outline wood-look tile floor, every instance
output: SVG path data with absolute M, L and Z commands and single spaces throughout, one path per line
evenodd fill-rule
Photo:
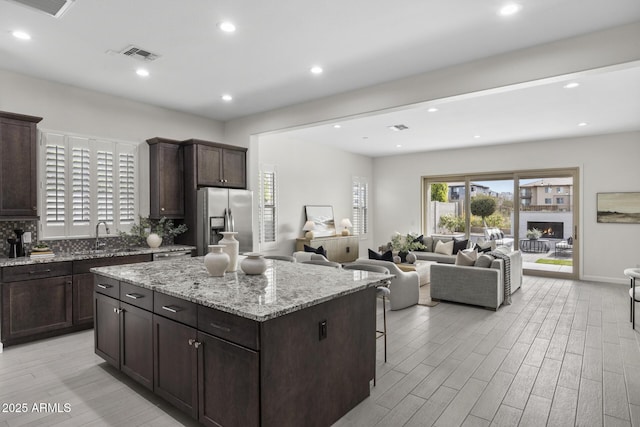
M 463 305 L 442 303 L 434 307 L 415 306 L 401 311 L 388 311 L 388 362 L 384 364 L 382 338 L 377 341 L 377 385 L 371 389 L 371 396 L 337 422 L 335 426 L 569 426 L 573 425 L 616 426 L 640 425 L 640 346 L 629 321 L 629 302 L 626 286 L 531 277 L 526 276 L 522 289 L 513 294 L 513 303 L 495 312 Z M 153 394 L 114 370 L 93 354 L 93 331 L 88 331 L 10 348 L 0 355 L 0 403 L 28 403 L 29 414 L 0 412 L 0 426 L 160 426 L 199 425 Z M 33 403 L 60 403 L 62 413 L 31 412 Z M 70 412 L 64 412 L 64 403 L 70 404 Z

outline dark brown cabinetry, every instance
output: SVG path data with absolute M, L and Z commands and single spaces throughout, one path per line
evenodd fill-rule
M 71 276 L 61 276 L 48 278 L 9 283 L 3 285 L 3 336 L 8 341 L 13 339 L 47 332 L 72 326 L 72 285 Z
M 185 153 L 185 167 L 187 188 L 211 187 L 246 188 L 246 149 L 227 145 L 192 139 L 183 142 Z
M 43 118 L 4 112 L 0 112 L 0 217 L 29 218 L 37 217 L 37 173 L 36 144 L 37 134 L 36 125 Z
M 152 313 L 134 305 L 123 302 L 110 296 L 117 292 L 126 292 L 118 282 L 97 277 L 95 283 L 94 316 L 95 352 L 109 363 L 149 389 L 153 390 L 153 336 Z
M 93 327 L 94 307 L 94 275 L 88 271 L 93 267 L 126 264 L 152 261 L 152 255 L 148 254 L 90 259 L 73 261 L 40 263 L 6 267 L 2 267 L 1 292 L 1 342 L 6 346 L 35 340 Z
M 184 202 L 184 173 L 183 150 L 179 141 L 161 138 L 153 138 L 146 141 L 149 145 L 150 171 L 150 217 L 155 219 L 163 217 L 174 219 L 183 218 L 185 209 Z

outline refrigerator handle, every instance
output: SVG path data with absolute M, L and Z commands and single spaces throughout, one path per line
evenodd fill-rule
M 233 215 L 231 211 L 231 209 L 229 209 L 229 213 L 230 227 L 230 231 L 235 231 L 235 225 Z

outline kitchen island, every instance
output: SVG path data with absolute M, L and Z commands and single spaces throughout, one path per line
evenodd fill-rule
M 256 276 L 245 275 L 241 270 L 218 277 L 209 277 L 200 257 L 173 261 L 95 268 L 95 337 L 96 353 L 117 368 L 206 425 L 238 426 L 329 426 L 369 395 L 370 381 L 375 375 L 375 287 L 385 282 L 389 275 L 269 260 L 266 273 Z

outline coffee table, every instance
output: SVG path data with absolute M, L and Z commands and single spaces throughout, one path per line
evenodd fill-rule
M 419 260 L 413 264 L 403 263 L 397 264 L 399 269 L 406 272 L 415 271 L 418 273 L 420 286 L 424 286 L 430 282 L 430 269 L 431 265 L 437 263 L 433 261 L 427 261 Z

